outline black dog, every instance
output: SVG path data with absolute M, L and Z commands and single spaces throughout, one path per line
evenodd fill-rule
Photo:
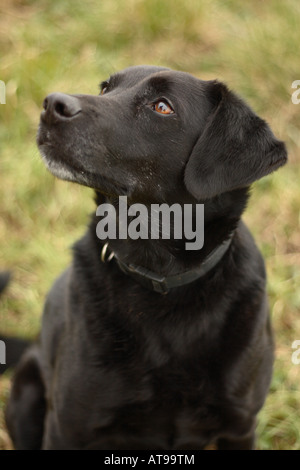
M 119 213 L 118 196 L 127 196 L 129 206 L 138 202 L 149 207 L 154 203 L 205 205 L 205 244 L 200 251 L 185 250 L 185 239 L 111 239 L 108 246 L 96 236 L 97 217 L 93 215 L 87 234 L 75 245 L 73 265 L 56 281 L 49 295 L 45 308 L 40 342 L 24 355 L 17 369 L 7 411 L 8 428 L 17 448 L 70 449 L 201 449 L 212 443 L 223 449 L 253 449 L 256 417 L 264 402 L 272 375 L 273 345 L 266 299 L 264 262 L 248 230 L 240 219 L 247 202 L 250 184 L 284 164 L 287 158 L 284 144 L 276 139 L 267 124 L 223 84 L 216 81 L 201 81 L 188 74 L 157 67 L 140 66 L 126 69 L 102 83 L 100 96 L 52 94 L 45 99 L 38 136 L 39 149 L 47 166 L 55 176 L 95 188 L 97 205 L 108 201 Z

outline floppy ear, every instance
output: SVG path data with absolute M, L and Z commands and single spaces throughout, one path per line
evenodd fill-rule
M 215 106 L 202 133 L 195 145 L 186 166 L 184 178 L 185 184 L 189 192 L 198 200 L 204 200 L 225 192 L 250 185 L 251 183 L 275 170 L 287 161 L 287 153 L 284 143 L 276 139 L 268 125 L 253 112 L 243 101 L 230 91 L 220 82 L 214 81 L 208 83 L 208 97 Z

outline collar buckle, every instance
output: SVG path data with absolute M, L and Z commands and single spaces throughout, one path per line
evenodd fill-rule
M 108 244 L 109 243 L 105 243 L 102 249 L 101 254 L 101 260 L 103 263 L 107 263 L 109 262 L 113 259 L 115 255 L 113 251 L 109 254 L 107 254 Z

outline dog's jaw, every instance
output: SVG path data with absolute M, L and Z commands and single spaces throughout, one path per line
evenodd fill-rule
M 53 175 L 62 180 L 79 183 L 79 184 L 88 185 L 87 179 L 85 176 L 84 171 L 77 171 L 64 162 L 59 162 L 53 159 L 46 154 L 49 152 L 49 144 L 39 144 L 39 150 L 43 160 L 47 168 Z

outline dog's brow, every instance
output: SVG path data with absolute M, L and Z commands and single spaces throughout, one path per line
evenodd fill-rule
M 157 92 L 166 92 L 168 89 L 169 91 L 170 84 L 168 78 L 164 76 L 160 76 L 156 75 L 158 76 L 154 76 L 149 79 L 149 85 Z

